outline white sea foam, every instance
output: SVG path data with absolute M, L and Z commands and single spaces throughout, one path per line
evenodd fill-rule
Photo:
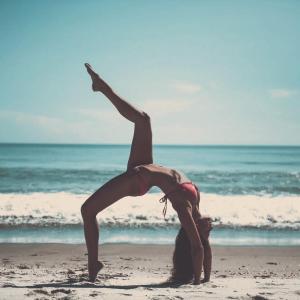
M 279 196 L 275 197 L 265 196 L 244 195 L 226 196 L 202 193 L 200 206 L 202 214 L 208 214 L 213 218 L 213 222 L 216 227 L 243 227 L 300 229 L 300 196 Z M 0 226 L 16 226 L 29 225 L 44 226 L 61 225 L 82 224 L 82 220 L 80 212 L 80 208 L 83 202 L 87 199 L 88 195 L 79 195 L 61 192 L 61 193 L 4 194 L 0 194 Z M 98 219 L 100 223 L 109 226 L 147 226 L 156 227 L 169 225 L 178 224 L 178 218 L 170 203 L 168 203 L 167 222 L 163 219 L 162 213 L 163 205 L 157 201 L 163 194 L 150 194 L 140 197 L 127 197 L 119 201 L 99 214 Z

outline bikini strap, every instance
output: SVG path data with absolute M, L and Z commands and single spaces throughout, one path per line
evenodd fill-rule
M 163 215 L 165 220 L 166 220 L 165 215 L 166 217 L 167 207 L 167 203 L 168 197 L 167 199 L 167 194 L 166 194 L 160 199 L 159 200 L 160 203 L 165 203 L 163 210 Z

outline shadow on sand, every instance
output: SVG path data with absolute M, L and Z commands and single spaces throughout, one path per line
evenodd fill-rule
M 114 289 L 127 290 L 139 288 L 151 289 L 154 288 L 177 288 L 181 285 L 180 284 L 176 284 L 165 282 L 161 283 L 143 284 L 120 285 L 102 285 L 98 283 L 80 282 L 82 283 L 71 283 L 68 281 L 64 282 L 48 283 L 42 284 L 24 285 L 20 286 L 12 284 L 7 284 L 1 287 L 22 288 L 34 288 L 32 289 L 41 288 L 100 288 L 98 289 L 105 288 Z

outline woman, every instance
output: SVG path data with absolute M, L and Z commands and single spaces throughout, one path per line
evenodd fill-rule
M 204 268 L 204 281 L 208 281 L 210 277 L 211 265 L 211 252 L 208 237 L 211 226 L 210 218 L 201 218 L 199 210 L 200 194 L 197 188 L 186 176 L 179 172 L 153 163 L 152 152 L 152 135 L 150 117 L 143 111 L 136 108 L 117 95 L 107 83 L 93 70 L 89 64 L 84 64 L 92 80 L 92 89 L 103 93 L 111 102 L 123 117 L 134 123 L 134 132 L 129 159 L 127 166 L 127 171 L 112 179 L 101 187 L 92 195 L 88 198 L 82 206 L 81 211 L 84 223 L 84 230 L 88 254 L 88 264 L 89 280 L 94 282 L 98 273 L 104 265 L 98 259 L 98 247 L 99 233 L 96 215 L 100 212 L 120 199 L 127 196 L 143 196 L 153 185 L 158 187 L 166 194 L 160 201 L 165 203 L 164 215 L 166 211 L 167 199 L 169 199 L 179 218 L 182 227 L 177 237 L 173 260 L 174 265 L 171 278 L 172 282 L 183 283 L 193 279 L 194 284 L 199 284 L 202 267 Z M 184 249 L 188 247 L 188 252 Z

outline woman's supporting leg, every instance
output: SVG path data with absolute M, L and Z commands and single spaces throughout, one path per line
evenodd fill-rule
M 150 164 L 153 162 L 152 151 L 152 134 L 150 118 L 146 113 L 136 108 L 116 94 L 108 84 L 95 72 L 93 70 L 89 64 L 85 64 L 86 68 L 92 79 L 93 83 L 93 90 L 102 92 L 111 102 L 116 108 L 123 117 L 134 123 L 134 132 L 130 154 L 128 162 L 128 169 L 141 164 Z
M 93 195 L 89 197 L 81 207 L 81 211 L 84 223 L 84 229 L 85 237 L 88 253 L 88 263 L 89 277 L 90 281 L 94 281 L 99 271 L 103 265 L 98 260 L 98 250 L 99 232 L 99 228 L 96 217 L 98 213 L 118 200 L 124 197 L 132 194 L 133 189 L 132 189 L 134 181 L 131 176 L 126 173 L 123 173 L 109 181 L 96 191 Z

